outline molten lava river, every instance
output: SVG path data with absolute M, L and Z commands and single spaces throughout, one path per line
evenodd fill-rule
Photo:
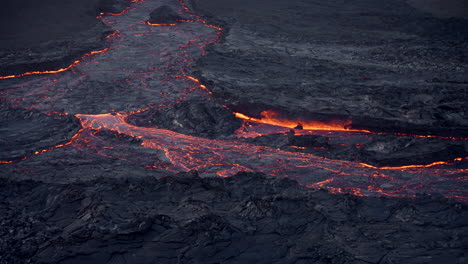
M 355 161 L 338 160 L 326 158 L 307 153 L 255 145 L 243 139 L 276 133 L 285 133 L 296 127 L 298 122 L 279 119 L 269 116 L 262 118 L 253 118 L 241 113 L 234 113 L 244 124 L 233 137 L 222 139 L 206 139 L 157 128 L 135 126 L 126 121 L 128 116 L 149 109 L 161 109 L 186 100 L 214 100 L 210 91 L 195 78 L 190 76 L 186 72 L 204 52 L 206 46 L 218 42 L 223 29 L 209 24 L 199 16 L 192 14 L 183 1 L 173 6 L 187 19 L 175 24 L 164 25 L 146 23 L 150 12 L 168 1 L 154 0 L 135 1 L 121 14 L 102 14 L 99 18 L 115 31 L 107 37 L 109 48 L 89 53 L 66 68 L 44 72 L 34 72 L 1 77 L 0 94 L 2 101 L 20 109 L 36 110 L 49 115 L 74 115 L 81 121 L 81 128 L 69 142 L 36 151 L 18 160 L 1 160 L 2 171 L 19 177 L 58 181 L 86 179 L 98 176 L 117 177 L 130 174 L 137 176 L 149 172 L 159 176 L 196 169 L 201 176 L 214 176 L 229 177 L 241 171 L 254 171 L 280 177 L 290 177 L 311 188 L 322 188 L 334 193 L 350 193 L 354 195 L 377 196 L 412 196 L 423 193 L 436 194 L 462 201 L 468 201 L 466 169 L 456 164 L 468 161 L 465 157 L 423 165 L 411 165 L 396 167 L 379 167 Z M 373 132 L 347 129 L 343 124 L 331 125 L 322 123 L 304 122 L 303 129 L 297 130 L 297 134 L 325 135 L 340 139 L 364 138 Z

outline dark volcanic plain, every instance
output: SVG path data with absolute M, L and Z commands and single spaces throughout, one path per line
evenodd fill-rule
M 199 0 L 181 1 L 69 0 L 21 1 L 5 0 L 0 11 L 0 264 L 33 263 L 110 263 L 358 263 L 468 263 L 468 189 L 466 172 L 468 168 L 468 5 L 462 0 L 380 0 L 326 0 Z M 338 124 L 345 130 L 315 131 L 307 127 L 311 121 Z M 71 69 L 58 73 L 10 77 L 33 71 L 58 71 L 79 60 Z M 272 122 L 289 122 L 287 126 L 274 126 Z
M 221 44 L 211 46 L 207 55 L 200 60 L 196 69 L 217 97 L 222 98 L 233 110 L 257 117 L 266 109 L 278 110 L 285 117 L 318 120 L 352 119 L 352 127 L 363 127 L 367 129 L 466 136 L 468 132 L 467 102 L 468 70 L 468 20 L 460 18 L 439 18 L 415 8 L 403 0 L 310 1 L 226 0 L 215 1 L 193 0 L 195 9 L 213 19 L 214 23 L 226 24 L 228 32 Z M 460 2 L 460 9 L 466 9 L 466 5 Z

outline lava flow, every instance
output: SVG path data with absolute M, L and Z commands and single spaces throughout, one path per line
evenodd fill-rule
M 179 1 L 179 14 L 193 18 L 168 25 L 155 25 L 146 23 L 150 11 L 162 4 L 158 0 L 134 0 L 131 6 L 119 14 L 103 14 L 101 20 L 120 34 L 111 39 L 109 48 L 100 52 L 101 56 L 86 56 L 66 68 L 48 72 L 35 72 L 3 77 L 4 82 L 0 84 L 0 98 L 18 108 L 39 110 L 44 113 L 70 113 L 80 120 L 82 128 L 68 143 L 33 153 L 20 162 L 1 161 L 10 174 L 16 172 L 21 175 L 42 176 L 53 171 L 63 170 L 70 177 L 74 168 L 80 176 L 81 168 L 94 171 L 104 166 L 98 173 L 111 177 L 128 167 L 136 175 L 140 169 L 170 173 L 194 170 L 205 176 L 231 176 L 240 171 L 257 171 L 276 176 L 293 178 L 312 188 L 323 188 L 336 193 L 351 193 L 355 195 L 394 196 L 411 196 L 423 193 L 434 193 L 464 201 L 468 200 L 466 181 L 466 169 L 460 169 L 448 162 L 438 162 L 429 166 L 377 167 L 357 162 L 328 159 L 307 153 L 295 152 L 241 142 L 233 136 L 230 140 L 200 138 L 158 128 L 139 127 L 128 123 L 127 118 L 130 114 L 150 109 L 161 109 L 188 99 L 201 101 L 212 100 L 211 93 L 200 81 L 186 73 L 198 58 L 205 54 L 205 46 L 218 42 L 221 35 L 221 28 L 209 24 L 201 17 L 191 13 L 183 1 Z M 325 123 L 283 119 L 270 111 L 264 111 L 262 118 L 252 118 L 240 113 L 234 113 L 239 118 L 251 122 L 277 126 L 278 131 L 285 132 L 292 128 L 302 128 L 302 132 L 326 133 L 347 137 L 353 133 L 361 135 L 370 131 L 350 129 L 348 122 Z M 49 73 L 36 78 L 18 78 L 22 76 Z M 117 135 L 127 135 L 128 141 Z M 91 177 L 92 173 L 87 173 L 81 177 Z M 74 71 L 66 71 L 73 67 Z
M 295 128 L 300 127 L 301 129 L 310 130 L 335 131 L 340 131 L 363 132 L 371 132 L 367 130 L 359 130 L 350 128 L 349 125 L 352 123 L 349 121 L 333 122 L 327 123 L 325 122 L 313 121 L 291 120 L 279 117 L 279 113 L 271 110 L 266 110 L 260 113 L 261 118 L 257 118 L 249 117 L 241 113 L 236 112 L 234 113 L 236 117 L 249 121 L 255 122 L 290 128 Z

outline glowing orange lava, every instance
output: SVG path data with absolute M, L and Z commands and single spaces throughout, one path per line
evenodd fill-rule
M 279 117 L 277 112 L 269 110 L 264 110 L 266 111 L 261 112 L 261 118 L 256 118 L 250 117 L 238 112 L 234 112 L 235 116 L 241 119 L 257 123 L 260 123 L 278 126 L 290 128 L 302 127 L 302 129 L 309 130 L 335 131 L 347 131 L 358 132 L 371 133 L 367 130 L 352 129 L 348 126 L 352 123 L 349 121 L 339 121 L 327 123 L 323 122 L 313 121 L 291 120 Z
M 69 142 L 35 152 L 26 158 L 44 154 L 44 160 L 53 157 L 52 149 L 65 148 L 56 155 L 67 155 L 68 147 L 72 152 L 88 148 L 93 151 L 83 151 L 84 155 L 88 155 L 93 159 L 95 154 L 136 164 L 148 169 L 160 169 L 170 172 L 197 170 L 202 175 L 229 177 L 241 171 L 254 171 L 280 177 L 289 177 L 297 179 L 310 188 L 322 188 L 334 193 L 348 193 L 361 196 L 373 195 L 398 197 L 403 196 L 412 196 L 421 189 L 432 191 L 432 182 L 443 181 L 466 180 L 465 169 L 459 169 L 455 166 L 449 167 L 468 158 L 457 158 L 452 161 L 440 161 L 425 165 L 411 165 L 395 167 L 378 167 L 367 164 L 343 160 L 333 160 L 306 153 L 255 145 L 236 140 L 200 138 L 153 127 L 140 127 L 127 123 L 127 117 L 132 114 L 140 113 L 149 109 L 161 107 L 163 105 L 154 104 L 138 110 L 123 112 L 94 115 L 76 114 L 82 127 Z M 241 113 L 234 113 L 236 117 L 245 120 L 244 126 L 260 126 L 267 127 L 276 126 L 283 131 L 296 128 L 296 134 L 328 133 L 347 136 L 351 134 L 341 132 L 355 132 L 364 138 L 371 131 L 351 128 L 351 120 L 324 122 L 300 120 L 290 120 L 282 117 L 275 111 L 268 110 L 262 112 L 260 118 L 253 118 Z M 222 28 L 209 24 L 200 16 L 191 13 L 184 0 L 179 0 L 181 7 L 194 20 L 181 20 L 180 23 L 199 23 L 216 30 L 216 35 L 210 30 L 211 38 L 205 38 L 190 35 L 189 41 L 178 47 L 180 51 L 171 56 L 178 56 L 176 78 L 185 80 L 184 85 L 191 86 L 185 89 L 191 92 L 201 89 L 212 92 L 198 79 L 184 73 L 193 61 L 189 56 L 185 57 L 190 51 L 187 46 L 201 49 L 203 56 L 207 45 L 220 41 L 212 38 L 221 35 Z M 138 138 L 142 145 L 136 144 L 137 150 L 129 150 L 127 143 L 122 143 L 124 151 L 119 152 L 118 144 L 107 142 L 105 137 L 99 138 L 98 132 L 105 129 Z M 145 20 L 138 16 L 138 26 L 151 30 L 177 30 L 178 24 L 152 24 Z M 466 199 L 464 189 L 456 187 L 448 191 L 442 186 L 437 191 L 449 197 L 461 200 Z M 38 71 L 15 75 L 0 77 L 6 79 L 35 74 L 44 74 L 64 72 L 81 62 L 82 58 L 65 68 L 54 71 Z M 129 12 L 134 7 L 129 7 L 119 14 L 100 14 L 115 16 Z M 89 52 L 86 57 L 105 52 L 107 48 L 99 51 Z M 174 26 L 166 29 L 147 27 L 143 24 L 151 26 Z M 127 36 L 126 27 L 122 27 L 122 36 Z M 144 31 L 135 31 L 135 35 L 144 36 Z M 385 188 L 382 185 L 391 183 L 395 187 Z M 0 161 L 0 164 L 8 164 L 16 161 Z M 301 146 L 291 146 L 296 149 L 307 149 Z M 120 35 L 118 31 L 108 37 Z M 179 98 L 167 104 L 173 104 L 177 100 L 185 100 Z M 165 91 L 158 91 L 158 95 L 163 95 Z M 49 114 L 63 114 L 56 112 L 49 112 Z M 144 0 L 133 0 L 129 2 L 138 2 Z M 332 131 L 330 132 L 314 132 L 312 131 Z M 142 165 L 141 160 L 147 162 Z
M 53 74 L 63 72 L 68 70 L 76 66 L 77 65 L 86 57 L 106 52 L 109 48 L 104 48 L 104 49 L 96 51 L 92 51 L 88 53 L 87 53 L 80 59 L 76 60 L 71 64 L 67 67 L 56 70 L 40 71 L 34 71 L 28 72 L 21 74 L 16 75 L 0 76 L 0 79 L 6 79 L 22 77 L 30 75 L 51 74 Z
M 456 162 L 459 162 L 463 160 L 468 160 L 468 156 L 463 158 L 456 158 L 452 160 L 454 161 L 438 161 L 425 165 L 416 165 L 396 166 L 386 166 L 380 167 L 374 166 L 364 163 L 358 163 L 363 166 L 376 169 L 387 170 L 403 170 L 413 168 L 428 168 L 441 165 L 452 165 Z M 459 171 L 468 171 L 463 169 Z
M 145 21 L 144 23 L 151 26 L 175 26 L 178 24 L 176 23 L 152 23 L 148 21 Z

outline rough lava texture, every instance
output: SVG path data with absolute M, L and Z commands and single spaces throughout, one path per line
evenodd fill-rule
M 138 179 L 98 179 L 88 182 L 61 185 L 31 181 L 16 182 L 1 179 L 0 190 L 0 263 L 141 263 L 379 263 L 466 263 L 468 243 L 468 206 L 436 197 L 392 199 L 332 195 L 325 191 L 307 189 L 288 179 L 267 177 L 261 174 L 241 173 L 231 178 L 199 178 L 195 172 L 160 179 L 149 177 Z
M 0 12 L 0 76 L 19 74 L 30 71 L 36 71 L 55 70 L 66 67 L 87 52 L 102 49 L 106 47 L 105 37 L 113 31 L 96 18 L 101 12 L 110 13 L 117 13 L 123 10 L 129 3 L 125 0 L 83 0 L 79 1 L 69 0 L 58 1 L 54 0 L 37 1 L 33 0 L 4 0 Z
M 468 38 L 468 22 L 459 12 L 467 8 L 459 1 L 458 17 L 446 18 L 436 17 L 424 10 L 415 8 L 403 0 L 310 1 L 296 0 L 289 1 L 251 0 L 232 1 L 228 0 L 191 0 L 193 8 L 215 23 L 221 23 L 226 30 L 223 43 L 212 46 L 193 70 L 213 92 L 235 111 L 257 117 L 261 111 L 271 109 L 281 111 L 285 117 L 302 118 L 308 120 L 346 118 L 353 121 L 353 126 L 366 127 L 376 130 L 423 131 L 429 133 L 466 135 L 468 124 L 467 102 L 468 74 L 467 54 Z M 432 5 L 432 11 L 443 8 Z
M 61 144 L 68 142 L 78 131 L 81 127 L 77 117 L 66 115 L 48 115 L 35 111 L 16 109 L 4 105 L 0 105 L 0 161 L 11 161 L 20 159 L 29 154 Z
M 419 164 L 426 165 L 436 161 L 451 160 L 462 157 L 468 156 L 468 143 L 461 141 L 457 141 L 449 139 L 416 137 L 409 136 L 381 135 L 370 135 L 365 142 L 355 143 L 351 141 L 344 144 L 341 142 L 334 142 L 325 136 L 311 135 L 295 135 L 295 130 L 288 133 L 278 133 L 255 137 L 256 138 L 243 138 L 242 141 L 264 146 L 278 148 L 289 151 L 301 152 L 308 153 L 329 158 L 362 162 L 376 166 L 399 166 Z
M 387 136 L 375 136 L 372 141 L 361 146 L 361 153 L 364 158 L 365 163 L 369 161 L 378 166 L 383 166 L 388 165 L 392 166 L 429 163 L 442 160 L 448 160 L 468 156 L 468 147 L 467 143 L 454 142 L 449 140 L 443 140 L 435 138 L 419 138 L 396 136 L 391 137 Z
M 466 131 L 466 90 L 465 21 L 457 19 L 440 19 L 412 8 L 401 0 L 309 1 L 251 0 L 195 0 L 197 9 L 206 15 L 211 9 L 225 30 L 223 43 L 211 47 L 207 55 L 194 69 L 217 97 L 216 102 L 186 69 L 203 54 L 201 47 L 216 42 L 218 30 L 201 22 L 184 22 L 170 27 L 147 24 L 149 13 L 164 3 L 178 9 L 178 1 L 146 0 L 122 16 L 106 16 L 105 21 L 121 34 L 106 53 L 93 58 L 64 73 L 4 80 L 0 92 L 0 154 L 7 159 L 26 156 L 26 160 L 0 165 L 0 264 L 45 263 L 77 264 L 86 263 L 296 263 L 438 263 L 468 263 L 468 207 L 455 199 L 466 201 L 466 185 L 463 172 L 468 166 L 466 159 L 455 163 L 452 171 L 436 166 L 433 171 L 389 171 L 373 177 L 382 170 L 365 167 L 293 152 L 298 151 L 339 159 L 362 161 L 377 165 L 431 162 L 435 158 L 467 155 L 464 140 L 425 139 L 356 133 L 353 137 L 305 135 L 290 133 L 253 138 L 251 143 L 274 147 L 264 148 L 236 141 L 233 133 L 242 123 L 218 101 L 226 100 L 233 109 L 254 115 L 271 107 L 299 119 L 316 117 L 325 121 L 333 117 L 353 120 L 353 125 L 427 130 L 427 126 L 449 137 Z M 111 31 L 95 18 L 101 12 L 119 13 L 129 2 L 121 0 L 73 0 L 2 1 L 0 47 L 0 75 L 61 67 L 85 52 L 103 47 L 103 37 Z M 237 171 L 258 170 L 293 178 L 305 185 L 327 187 L 334 191 L 360 189 L 355 194 L 380 195 L 388 190 L 392 198 L 365 197 L 330 193 L 300 186 L 295 180 Z M 431 196 L 399 197 L 415 193 L 435 193 Z M 80 126 L 73 114 L 78 114 L 84 128 L 76 133 Z M 322 184 L 327 181 L 337 181 L 333 188 Z M 198 137 L 221 138 L 229 140 L 206 140 Z M 196 167 L 199 172 L 179 173 Z M 11 108 L 9 104 L 38 111 Z M 436 193 L 447 195 L 451 200 L 439 197 Z M 213 177 L 236 174 L 232 178 Z M 200 136 L 190 137 L 176 132 Z
M 233 113 L 221 105 L 213 101 L 183 101 L 162 109 L 151 109 L 131 115 L 127 121 L 132 124 L 145 127 L 158 127 L 175 131 L 180 133 L 209 138 L 225 137 L 230 135 L 241 126 L 241 121 L 235 117 Z
M 165 5 L 162 6 L 157 8 L 152 12 L 150 13 L 150 17 L 149 22 L 155 24 L 170 24 L 177 23 L 184 18 L 181 16 L 176 12 L 169 6 Z

